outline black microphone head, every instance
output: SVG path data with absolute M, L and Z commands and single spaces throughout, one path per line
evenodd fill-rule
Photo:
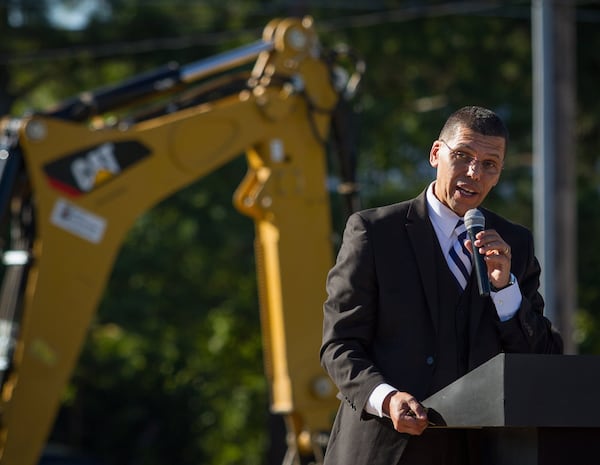
M 464 217 L 464 221 L 466 229 L 469 230 L 475 228 L 479 228 L 484 229 L 485 225 L 485 218 L 483 214 L 477 209 L 470 209 L 465 213 Z

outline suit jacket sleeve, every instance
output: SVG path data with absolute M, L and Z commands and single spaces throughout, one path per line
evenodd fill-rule
M 377 288 L 373 252 L 368 239 L 368 228 L 360 214 L 354 214 L 348 219 L 341 248 L 335 265 L 329 272 L 326 285 L 328 296 L 324 306 L 323 344 L 321 348 L 321 362 L 339 388 L 344 400 L 349 403 L 353 410 L 362 413 L 369 396 L 374 388 L 385 381 L 372 359 L 369 350 L 375 330 L 376 318 Z
M 543 316 L 544 302 L 539 290 L 540 265 L 534 254 L 534 247 L 533 238 L 530 231 L 525 228 L 511 224 L 511 228 L 505 231 L 499 231 L 503 238 L 510 243 L 516 255 L 513 253 L 512 272 L 517 277 L 523 298 L 520 307 L 514 317 L 504 322 L 498 324 L 503 346 L 503 351 L 515 353 L 563 353 L 562 339 L 549 320 Z M 497 229 L 502 230 L 501 225 Z

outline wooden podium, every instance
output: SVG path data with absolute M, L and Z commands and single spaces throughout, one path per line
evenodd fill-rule
M 484 442 L 484 462 L 480 465 L 585 465 L 600 464 L 600 356 L 520 354 L 500 354 L 423 401 L 423 405 L 430 410 L 430 418 L 438 427 L 451 428 L 472 428 L 481 429 Z

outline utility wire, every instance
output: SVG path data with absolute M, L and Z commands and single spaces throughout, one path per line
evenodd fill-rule
M 55 61 L 63 59 L 72 59 L 77 57 L 96 58 L 101 58 L 121 56 L 128 56 L 153 52 L 160 50 L 179 50 L 198 46 L 217 45 L 230 40 L 235 40 L 244 35 L 251 34 L 256 36 L 260 35 L 262 29 L 249 29 L 223 32 L 207 33 L 200 36 L 190 36 L 154 39 L 147 39 L 135 41 L 114 42 L 106 45 L 90 46 L 72 46 L 65 48 L 43 50 L 31 53 L 16 55 L 0 55 L 0 64 L 21 64 L 46 61 Z
M 95 46 L 73 46 L 65 48 L 44 50 L 30 53 L 0 55 L 0 65 L 4 64 L 8 65 L 33 63 L 63 59 L 72 59 L 82 55 L 88 58 L 101 58 L 141 54 L 161 50 L 179 50 L 198 46 L 217 45 L 225 41 L 233 41 L 242 36 L 252 35 L 260 36 L 262 29 L 248 29 L 242 30 L 208 33 L 196 36 L 190 36 L 171 38 L 148 39 L 139 41 L 127 41 Z M 393 10 L 386 10 L 344 17 L 337 19 L 326 19 L 318 21 L 318 29 L 328 31 L 370 27 L 387 23 L 403 22 L 425 17 L 433 17 L 449 15 L 472 14 L 497 9 L 503 2 L 477 2 L 449 2 L 441 4 L 422 7 L 409 7 Z
M 30 53 L 10 54 L 0 54 L 0 65 L 11 65 L 70 59 L 79 57 L 100 58 L 137 55 L 162 50 L 179 50 L 201 46 L 214 46 L 229 41 L 236 41 L 249 35 L 260 36 L 262 29 L 249 29 L 207 33 L 200 35 L 127 41 L 94 46 L 72 46 L 64 48 L 43 50 Z M 508 12 L 506 2 L 498 1 L 459 1 L 430 5 L 419 5 L 391 10 L 383 10 L 338 18 L 318 19 L 317 29 L 328 32 L 351 29 L 372 27 L 384 24 L 405 22 L 422 18 L 429 18 L 446 16 L 471 15 L 528 17 L 530 13 L 529 7 L 514 7 Z M 594 22 L 600 21 L 600 12 L 591 10 L 584 16 L 583 12 L 578 12 L 578 19 Z M 600 3 L 598 0 L 577 3 Z M 516 2 L 509 2 L 514 6 Z

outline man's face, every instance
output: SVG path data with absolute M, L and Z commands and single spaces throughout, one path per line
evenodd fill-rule
M 506 143 L 504 137 L 486 136 L 465 128 L 458 128 L 449 140 L 438 140 L 433 143 L 430 153 L 430 163 L 437 171 L 434 193 L 439 200 L 460 216 L 464 216 L 466 211 L 479 206 L 493 187 L 498 183 L 503 164 Z

